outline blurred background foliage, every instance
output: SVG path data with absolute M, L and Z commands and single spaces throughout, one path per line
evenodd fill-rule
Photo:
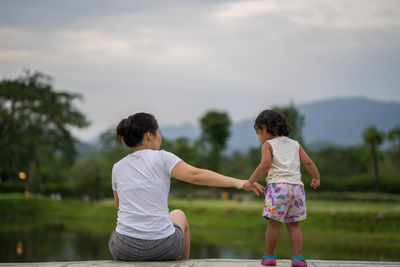
M 111 171 L 113 164 L 132 151 L 125 147 L 117 145 L 115 141 L 115 129 L 111 128 L 101 134 L 94 152 L 89 153 L 79 152 L 85 145 L 74 139 L 70 132 L 73 127 L 87 127 L 89 122 L 83 113 L 74 106 L 75 101 L 82 99 L 80 95 L 56 90 L 52 87 L 51 78 L 39 72 L 31 73 L 27 71 L 17 79 L 0 81 L 0 193 L 13 192 L 26 192 L 45 195 L 59 194 L 63 197 L 72 197 L 92 199 L 112 197 L 111 182 Z M 321 174 L 321 183 L 320 192 L 371 192 L 400 193 L 400 125 L 387 132 L 380 131 L 374 126 L 366 128 L 362 134 L 364 143 L 349 147 L 337 146 L 332 144 L 310 149 L 304 142 L 302 131 L 305 118 L 297 109 L 293 103 L 287 106 L 277 106 L 273 108 L 285 114 L 293 129 L 291 137 L 299 141 L 306 149 L 318 167 Z M 260 147 L 249 148 L 246 152 L 235 151 L 229 154 L 224 151 L 230 132 L 231 120 L 226 112 L 211 109 L 198 119 L 203 133 L 197 140 L 193 141 L 183 138 L 172 140 L 163 139 L 162 148 L 175 154 L 193 166 L 214 170 L 226 175 L 247 179 L 260 161 Z M 173 179 L 170 193 L 179 197 L 209 197 L 218 198 L 222 192 L 234 193 L 234 190 L 220 189 L 212 189 L 192 185 Z M 311 177 L 303 170 L 305 184 L 308 189 Z M 382 149 L 381 144 L 386 140 L 389 145 Z

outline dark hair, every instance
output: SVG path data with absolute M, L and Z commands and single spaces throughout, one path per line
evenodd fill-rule
M 267 131 L 273 135 L 282 136 L 287 136 L 291 133 L 291 128 L 287 121 L 286 117 L 280 112 L 272 110 L 263 110 L 258 116 L 255 121 L 254 127 L 257 131 L 257 129 L 262 129 L 264 125 L 265 126 Z
M 156 134 L 156 131 L 159 127 L 157 121 L 153 115 L 146 113 L 137 113 L 130 116 L 126 119 L 121 120 L 116 129 L 116 134 L 117 142 L 121 144 L 123 139 L 124 143 L 129 147 L 133 147 L 142 142 L 144 134 L 150 131 L 152 134 Z

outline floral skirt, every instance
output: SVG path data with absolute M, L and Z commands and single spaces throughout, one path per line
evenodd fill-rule
M 283 183 L 270 183 L 265 188 L 265 198 L 263 214 L 262 214 L 265 218 L 269 218 L 280 222 L 289 223 L 295 222 L 306 219 L 306 210 L 305 195 L 304 186 L 295 184 Z

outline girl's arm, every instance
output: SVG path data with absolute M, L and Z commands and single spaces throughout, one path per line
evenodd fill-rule
M 302 147 L 301 144 L 299 150 L 300 155 L 300 159 L 302 163 L 310 174 L 312 175 L 313 179 L 311 184 L 312 188 L 316 188 L 319 187 L 320 183 L 320 175 L 318 170 L 316 166 L 312 160 L 305 151 Z
M 269 169 L 271 164 L 272 158 L 272 146 L 267 142 L 265 142 L 262 146 L 262 155 L 260 163 L 256 168 L 251 176 L 247 182 L 244 186 L 245 189 L 247 189 L 260 179 L 265 176 Z
M 113 191 L 114 198 L 117 210 L 119 210 L 119 200 L 118 195 L 116 191 Z
M 192 166 L 182 161 L 181 161 L 172 169 L 171 176 L 179 180 L 194 184 L 201 185 L 220 187 L 234 187 L 238 189 L 242 189 L 245 182 L 246 181 L 222 175 L 212 171 L 204 169 L 200 169 Z M 263 187 L 259 184 L 254 187 L 253 191 L 258 195 L 263 191 Z

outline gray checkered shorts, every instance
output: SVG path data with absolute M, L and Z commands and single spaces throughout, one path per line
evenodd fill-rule
M 178 260 L 182 258 L 184 249 L 184 234 L 181 228 L 177 224 L 173 224 L 175 228 L 175 233 L 165 238 L 156 240 L 144 240 L 131 237 L 118 233 L 114 230 L 110 237 L 108 245 L 111 254 L 116 260 L 131 261 L 149 261 Z

